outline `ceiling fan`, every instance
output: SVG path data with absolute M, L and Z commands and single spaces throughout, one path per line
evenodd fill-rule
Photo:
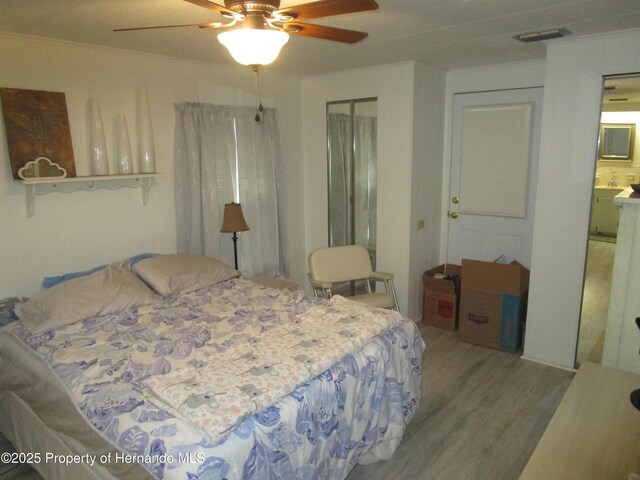
M 379 7 L 375 0 L 321 0 L 280 9 L 280 0 L 224 0 L 224 6 L 208 0 L 183 0 L 191 3 L 203 7 L 219 14 L 227 21 L 201 24 L 153 26 L 148 27 L 122 28 L 114 31 L 124 31 L 193 26 L 204 28 L 225 29 L 218 37 L 219 41 L 228 48 L 233 57 L 240 63 L 253 66 L 271 63 L 276 58 L 283 45 L 287 42 L 289 34 L 318 38 L 347 43 L 355 43 L 365 38 L 368 33 L 301 22 L 305 20 L 375 10 Z

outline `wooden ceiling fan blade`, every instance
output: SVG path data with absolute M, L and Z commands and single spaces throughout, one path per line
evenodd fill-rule
M 218 28 L 223 25 L 219 23 L 210 23 L 206 24 L 180 24 L 174 25 L 152 26 L 127 28 L 114 29 L 114 32 L 130 31 L 145 30 L 158 29 L 171 28 L 188 27 L 211 28 Z
M 229 28 L 235 26 L 237 22 L 234 21 L 226 24 L 218 23 L 201 24 L 197 25 L 198 28 L 205 29 L 220 29 Z
M 227 17 L 234 17 L 236 14 L 232 11 L 228 9 L 224 6 L 218 4 L 207 0 L 183 0 L 196 5 L 202 7 L 221 14 Z
M 368 33 L 332 27 L 298 22 L 288 22 L 284 24 L 284 30 L 288 33 L 295 35 L 299 35 L 335 41 L 352 44 L 358 42 L 367 37 Z
M 285 17 L 289 16 L 295 20 L 305 20 L 368 11 L 378 9 L 378 4 L 373 0 L 321 0 L 315 2 L 293 6 L 278 10 L 274 12 L 274 16 L 279 17 Z

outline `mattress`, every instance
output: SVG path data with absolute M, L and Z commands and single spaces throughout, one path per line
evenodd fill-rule
M 20 325 L 9 326 L 0 333 L 0 390 L 10 391 L 73 452 L 90 455 L 100 467 L 117 478 L 344 478 L 356 464 L 387 459 L 394 453 L 419 403 L 421 354 L 425 346 L 414 324 L 393 312 L 372 310 L 339 298 L 331 302 L 266 288 L 238 278 L 184 296 L 167 298 L 163 304 L 88 320 L 45 334 L 33 335 Z M 227 395 L 229 401 L 204 402 L 207 391 L 180 395 L 191 383 L 180 384 L 192 371 L 197 373 L 200 385 L 214 385 L 221 396 L 237 387 L 242 394 Z M 281 354 L 301 345 L 319 355 Z M 245 369 L 245 364 L 258 352 L 258 364 Z M 336 360 L 337 343 L 343 342 L 345 350 Z M 292 343 L 285 332 L 302 336 Z M 170 389 L 178 383 L 186 388 Z M 195 403 L 195 415 L 188 409 Z M 263 349 L 253 350 L 262 341 Z M 251 402 L 237 400 L 249 396 Z
M 115 456 L 117 449 L 106 441 L 86 420 L 69 399 L 69 392 L 48 363 L 13 335 L 0 333 L 0 369 L 2 380 L 0 384 L 12 387 L 8 392 L 6 388 L 0 399 L 1 403 L 3 432 L 14 444 L 22 439 L 28 446 L 36 442 L 43 442 L 37 450 L 30 449 L 24 453 L 47 452 L 63 454 L 91 454 L 99 459 L 104 455 Z M 96 462 L 94 470 L 98 478 L 113 477 L 125 480 L 152 478 L 148 471 L 138 463 Z M 79 469 L 91 471 L 84 463 L 66 466 L 42 457 L 40 462 L 34 462 L 33 466 L 45 476 L 49 472 L 65 471 L 72 478 Z M 74 478 L 86 478 L 86 471 L 83 475 Z M 60 478 L 59 473 L 53 478 Z M 20 436 L 27 433 L 27 437 Z
M 118 478 L 100 465 L 91 465 L 80 462 L 69 461 L 79 450 L 72 450 L 68 445 L 72 440 L 48 428 L 21 399 L 11 392 L 6 392 L 0 396 L 0 430 L 15 447 L 17 451 L 11 463 L 24 462 L 17 452 L 45 452 L 49 454 L 48 460 L 41 456 L 39 458 L 31 457 L 30 464 L 45 478 L 61 480 L 114 480 Z M 145 478 L 143 470 L 141 478 Z

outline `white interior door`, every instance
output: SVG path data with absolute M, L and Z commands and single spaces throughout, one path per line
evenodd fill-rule
M 451 174 L 449 205 L 449 227 L 447 261 L 459 265 L 463 258 L 492 261 L 500 257 L 506 263 L 516 260 L 530 269 L 530 265 L 542 106 L 543 88 L 513 90 L 460 94 L 454 96 Z

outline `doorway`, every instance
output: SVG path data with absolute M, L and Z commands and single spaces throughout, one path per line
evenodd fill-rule
M 590 224 L 584 280 L 581 313 L 575 363 L 576 368 L 585 361 L 601 364 L 608 315 L 612 273 L 615 254 L 619 208 L 614 205 L 613 198 L 630 184 L 640 182 L 640 155 L 638 142 L 630 142 L 631 148 L 629 156 L 618 154 L 612 158 L 603 144 L 603 128 L 601 128 L 598 143 L 599 147 L 594 177 L 591 205 Z M 601 115 L 601 126 L 634 125 L 636 131 L 640 126 L 640 75 L 604 76 Z

